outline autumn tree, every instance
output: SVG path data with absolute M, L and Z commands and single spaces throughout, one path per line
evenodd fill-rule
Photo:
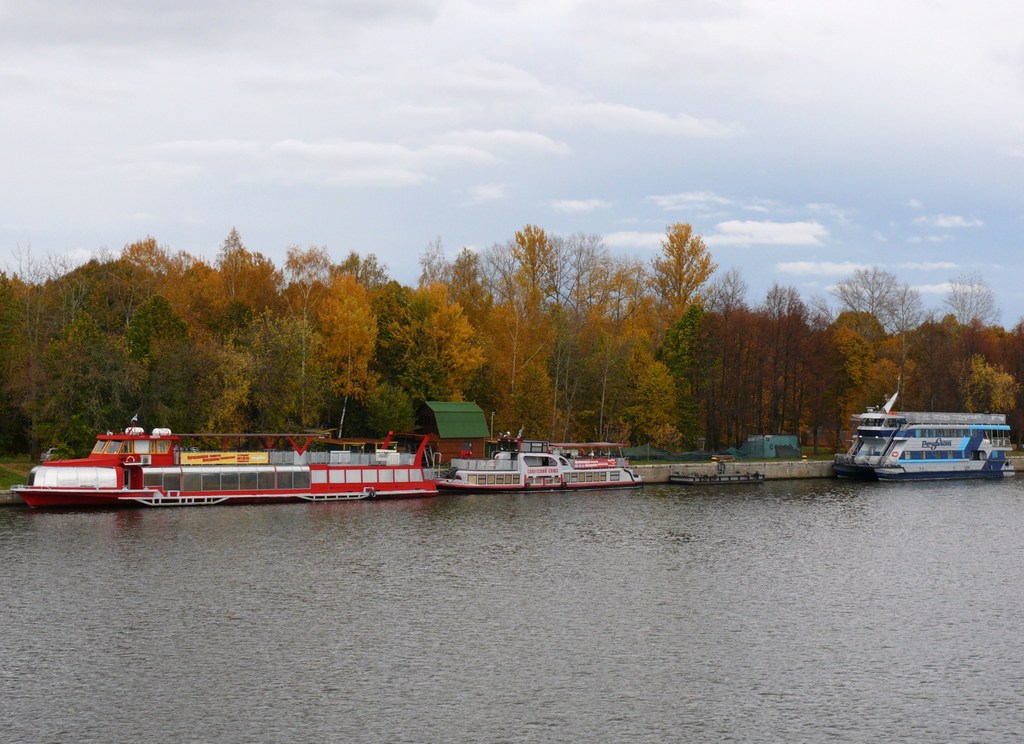
M 666 228 L 666 237 L 662 242 L 661 255 L 654 258 L 652 262 L 650 283 L 659 309 L 659 339 L 664 331 L 680 318 L 690 303 L 698 299 L 701 290 L 717 268 L 703 239 L 694 233 L 691 224 L 677 223 Z
M 369 253 L 364 257 L 353 251 L 342 261 L 332 266 L 331 271 L 332 275 L 341 274 L 348 274 L 352 276 L 372 295 L 383 288 L 391 281 L 388 276 L 386 265 L 381 264 L 373 253 Z
M 415 417 L 413 409 L 413 402 L 407 393 L 397 386 L 386 382 L 378 386 L 369 397 L 367 404 L 367 424 L 372 435 L 384 437 L 388 432 L 408 433 L 413 431 L 415 427 Z
M 339 437 L 342 433 L 350 399 L 365 400 L 371 393 L 376 382 L 370 366 L 375 352 L 378 336 L 378 322 L 368 300 L 366 288 L 352 274 L 338 273 L 332 276 L 326 293 L 318 308 L 320 326 L 324 341 L 324 354 L 328 365 L 332 389 L 342 398 L 339 420 Z
M 13 382 L 17 373 L 20 339 L 19 335 L 20 325 L 18 315 L 19 305 L 13 282 L 5 272 L 0 271 L 0 452 L 12 452 L 20 448 L 22 430 L 26 423 L 20 414 L 14 392 Z
M 446 259 L 443 244 L 439 236 L 430 242 L 420 257 L 419 261 L 421 268 L 419 283 L 420 287 L 428 286 L 432 284 L 446 284 L 450 283 L 451 266 Z
M 645 349 L 634 349 L 627 373 L 633 393 L 630 403 L 624 410 L 624 416 L 630 427 L 634 444 L 639 445 L 646 443 L 663 444 L 666 439 L 678 441 L 676 422 L 677 411 L 676 382 L 667 366 L 662 362 L 654 360 Z
M 10 361 L 12 366 L 11 391 L 12 398 L 28 423 L 27 440 L 29 452 L 36 456 L 40 448 L 40 423 L 48 386 L 45 358 L 47 348 L 58 329 L 55 321 L 53 279 L 46 264 L 32 255 L 31 250 L 18 248 L 13 252 L 17 267 L 10 283 L 17 305 L 12 325 L 22 342 L 14 349 L 15 355 Z
M 156 293 L 140 305 L 133 315 L 125 334 L 125 340 L 130 358 L 137 363 L 139 395 L 137 406 L 140 417 L 154 426 L 162 426 L 177 429 L 189 421 L 191 410 L 198 398 L 196 394 L 203 386 L 196 384 L 199 370 L 195 365 L 187 326 L 174 312 L 167 300 Z
M 488 337 L 488 362 L 494 376 L 494 388 L 498 393 L 497 408 L 513 420 L 534 422 L 540 418 L 545 419 L 544 428 L 527 433 L 536 436 L 548 429 L 551 400 L 550 378 L 546 367 L 554 335 L 547 303 L 553 295 L 556 287 L 557 268 L 550 263 L 557 260 L 555 244 L 544 231 L 534 226 L 529 226 L 516 233 L 515 239 L 502 245 L 495 245 L 485 255 L 485 274 L 495 298 L 495 304 L 489 317 L 490 325 L 486 330 Z
M 239 340 L 252 356 L 254 365 L 260 372 L 250 384 L 249 399 L 251 414 L 257 430 L 268 431 L 291 430 L 297 428 L 323 428 L 319 417 L 327 388 L 328 371 L 319 361 L 323 356 L 320 350 L 322 340 L 318 333 L 310 333 L 305 349 L 295 341 L 304 332 L 300 318 L 289 315 L 276 315 L 265 311 L 239 335 Z M 300 369 L 304 370 L 305 380 L 300 379 Z M 304 364 L 302 357 L 304 353 L 309 355 Z
M 131 361 L 124 338 L 102 333 L 90 315 L 83 313 L 72 323 L 64 328 L 60 336 L 49 345 L 46 354 L 46 364 L 49 381 L 45 402 L 40 418 L 40 432 L 52 446 L 64 446 L 72 451 L 83 452 L 91 446 L 97 432 L 126 425 L 137 409 L 139 373 Z
M 250 397 L 252 385 L 259 371 L 255 357 L 242 343 L 230 342 L 216 346 L 208 360 L 210 367 L 206 378 L 210 393 L 207 398 L 201 428 L 214 432 L 245 432 L 253 429 L 253 420 Z
M 1017 395 L 1020 391 L 1020 385 L 1008 372 L 994 365 L 989 364 L 982 356 L 976 354 L 960 372 L 960 390 L 963 397 L 965 410 L 969 412 L 1003 412 L 1015 407 Z
M 554 295 L 548 305 L 554 334 L 549 366 L 552 388 L 550 432 L 562 440 L 572 440 L 572 432 L 584 429 L 592 437 L 597 431 L 595 400 L 587 392 L 596 388 L 599 340 L 604 329 L 604 308 L 612 290 L 610 283 L 613 265 L 601 238 L 595 235 L 575 234 L 563 240 L 557 254 L 561 259 Z
M 734 443 L 745 438 L 752 409 L 751 389 L 761 385 L 760 379 L 753 381 L 754 367 L 752 361 L 757 358 L 758 351 L 750 340 L 755 334 L 754 319 L 746 300 L 748 288 L 739 271 L 732 268 L 708 286 L 703 302 L 705 309 L 700 329 L 704 339 L 701 366 L 707 373 L 703 395 L 705 448 L 716 450 L 723 442 Z
M 966 326 L 974 322 L 983 325 L 991 325 L 998 322 L 1000 311 L 996 305 L 995 294 L 980 272 L 970 272 L 950 281 L 950 289 L 943 302 L 961 326 Z
M 620 438 L 613 432 L 620 431 L 622 439 L 628 436 L 628 428 L 623 417 L 630 395 L 627 367 L 633 348 L 650 349 L 650 328 L 653 321 L 653 312 L 642 266 L 638 261 L 626 259 L 613 259 L 610 264 L 603 294 L 594 305 L 595 312 L 600 313 L 594 324 L 595 342 L 594 357 L 596 390 L 592 393 L 596 398 L 598 438 Z
M 300 419 L 307 420 L 309 416 L 307 400 L 307 390 L 310 386 L 307 372 L 315 329 L 311 326 L 316 310 L 330 280 L 331 261 L 325 247 L 311 246 L 304 250 L 297 246 L 288 247 L 284 273 L 284 294 L 290 314 L 297 322 L 300 366 L 298 383 L 300 391 Z
M 867 314 L 877 320 L 882 331 L 889 333 L 908 330 L 919 317 L 919 298 L 915 300 L 916 292 L 905 285 L 901 285 L 894 274 L 875 266 L 865 269 L 856 269 L 853 275 L 838 283 L 833 291 L 840 303 L 841 311 Z M 869 340 L 878 341 L 880 336 Z
M 233 228 L 224 242 L 218 255 L 216 267 L 221 293 L 217 299 L 215 311 L 214 328 L 221 333 L 228 333 L 246 324 L 266 311 L 275 309 L 278 304 L 278 288 L 282 281 L 280 273 L 269 259 L 260 253 L 250 251 L 245 247 L 237 230 Z
M 701 334 L 704 311 L 699 305 L 693 304 L 684 313 L 668 330 L 659 352 L 660 361 L 669 372 L 674 383 L 674 395 L 665 400 L 674 400 L 676 404 L 671 423 L 678 432 L 683 442 L 693 444 L 699 439 L 701 431 L 699 396 L 707 384 L 704 364 L 707 355 L 703 354 Z M 715 402 L 711 400 L 706 403 L 714 407 Z

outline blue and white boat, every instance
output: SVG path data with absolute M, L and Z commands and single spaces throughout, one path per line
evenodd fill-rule
M 891 410 L 896 398 L 895 394 L 880 411 L 872 406 L 863 413 L 853 416 L 856 428 L 849 450 L 844 454 L 836 454 L 833 470 L 838 477 L 886 480 L 1000 478 L 1014 474 L 1014 467 L 1006 454 L 1013 449 L 1005 414 L 978 413 L 896 412 Z

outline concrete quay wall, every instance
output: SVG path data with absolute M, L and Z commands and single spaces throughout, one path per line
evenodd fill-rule
M 834 474 L 831 461 L 740 461 L 724 463 L 724 474 L 737 475 L 756 472 L 764 474 L 766 480 L 821 478 L 832 478 Z M 718 474 L 719 463 L 709 462 L 699 463 L 678 463 L 634 466 L 635 470 L 642 476 L 647 483 L 667 483 L 670 475 L 713 475 Z
M 765 480 L 784 479 L 823 478 L 833 477 L 831 461 L 780 461 L 778 462 L 734 462 L 726 463 L 724 473 L 729 474 L 740 474 L 757 471 L 765 474 Z M 634 466 L 635 470 L 643 477 L 646 483 L 667 483 L 670 474 L 694 475 L 714 475 L 717 471 L 717 463 L 704 462 L 700 463 L 680 463 Z M 24 505 L 23 500 L 11 491 L 0 491 L 0 506 L 8 506 Z

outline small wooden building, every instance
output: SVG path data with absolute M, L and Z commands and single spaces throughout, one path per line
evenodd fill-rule
M 417 413 L 417 427 L 419 432 L 432 434 L 431 447 L 439 454 L 441 463 L 448 463 L 454 457 L 485 457 L 485 443 L 489 435 L 488 427 L 484 411 L 474 402 L 455 402 L 427 401 L 421 405 Z

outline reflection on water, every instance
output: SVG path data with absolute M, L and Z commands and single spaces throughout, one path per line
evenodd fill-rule
M 821 480 L 723 487 L 671 486 L 587 494 L 457 495 L 410 501 L 107 512 L 32 512 L 20 508 L 0 509 L 0 582 L 7 620 L 0 725 L 11 741 L 387 741 L 1016 741 L 1024 727 L 1024 653 L 1017 642 L 1024 480 L 1004 483 L 879 484 Z

